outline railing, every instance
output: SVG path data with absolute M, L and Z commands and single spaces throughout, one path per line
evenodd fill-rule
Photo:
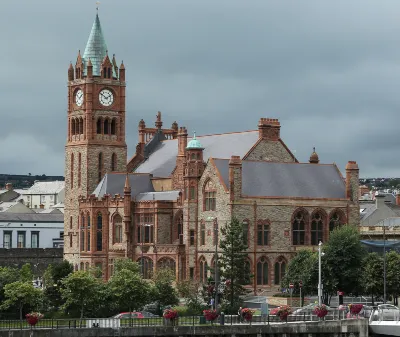
M 371 314 L 369 321 L 370 324 L 374 322 L 381 322 L 383 321 L 388 322 L 386 321 L 398 323 L 400 320 L 400 310 L 389 309 L 377 309 L 379 310 L 374 310 Z
M 106 318 L 67 319 L 42 319 L 32 329 L 69 329 L 90 328 L 112 328 L 116 329 L 121 328 L 146 327 L 169 326 L 201 326 L 213 324 L 216 325 L 242 325 L 250 324 L 237 315 L 221 315 L 212 323 L 206 321 L 204 316 L 184 316 L 179 318 L 172 322 L 161 317 L 141 318 L 124 319 Z M 288 316 L 286 320 L 282 321 L 277 315 L 254 315 L 251 324 L 256 325 L 283 324 L 281 323 L 303 322 L 332 321 L 346 319 L 346 314 L 342 311 L 332 310 L 323 318 L 318 318 L 315 314 L 309 313 L 295 313 Z M 0 320 L 0 330 L 31 329 L 32 327 L 24 320 Z M 357 317 L 362 319 L 362 316 Z

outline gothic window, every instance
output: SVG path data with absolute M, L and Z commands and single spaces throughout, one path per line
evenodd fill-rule
M 71 160 L 70 175 L 70 184 L 72 190 L 74 186 L 73 187 L 74 177 L 74 155 L 72 152 L 71 156 Z
M 173 259 L 166 257 L 159 259 L 157 266 L 160 269 L 169 269 L 175 272 L 175 262 Z
M 268 221 L 258 220 L 257 227 L 257 245 L 260 246 L 267 246 L 269 243 L 269 234 L 270 228 L 269 223 Z
M 190 230 L 190 246 L 193 246 L 195 243 L 195 232 L 194 230 Z
M 137 242 L 140 243 L 145 244 L 154 243 L 154 219 L 153 214 L 143 214 L 138 217 L 137 226 Z
M 195 187 L 193 186 L 192 185 L 189 189 L 189 194 L 190 192 L 189 197 L 190 200 L 195 200 Z
M 75 125 L 76 127 L 75 123 L 75 119 L 73 118 L 72 118 L 71 123 L 71 134 L 74 135 L 75 135 Z
M 204 257 L 203 256 L 200 260 L 199 265 L 199 270 L 200 282 L 202 283 L 206 283 L 207 281 L 207 276 L 208 268 L 207 263 Z
M 122 218 L 118 213 L 114 218 L 114 231 L 113 235 L 114 239 L 114 243 L 122 243 Z
M 256 277 L 257 276 L 256 282 L 257 280 L 257 285 L 268 285 L 269 283 L 269 266 L 268 261 L 266 257 L 262 257 L 258 262 L 257 265 Z
M 97 121 L 96 126 L 97 124 L 97 134 L 101 134 L 102 133 L 101 126 L 102 122 L 101 118 L 98 118 Z
M 108 78 L 111 78 L 111 68 L 108 68 Z
M 111 159 L 111 171 L 116 171 L 117 169 L 117 155 L 114 153 L 113 152 Z
M 80 270 L 84 270 L 84 264 L 82 261 L 80 264 Z
M 83 120 L 81 117 L 79 120 L 79 134 L 83 134 Z
M 106 118 L 104 121 L 104 134 L 107 135 L 109 134 L 109 120 Z
M 322 243 L 323 239 L 323 233 L 325 218 L 321 211 L 317 211 L 312 215 L 311 228 L 311 245 L 318 245 L 321 240 Z
M 112 119 L 111 124 L 111 134 L 114 135 L 116 134 L 116 119 L 114 119 L 116 118 Z
M 90 237 L 91 239 L 90 230 L 90 216 L 88 213 L 87 220 L 87 226 L 86 233 L 87 247 L 87 251 L 91 251 L 91 242 Z
M 103 245 L 102 238 L 103 240 L 102 232 L 103 226 L 102 215 L 100 212 L 97 216 L 96 236 L 96 250 L 98 251 L 102 251 Z
M 81 185 L 81 168 L 82 162 L 81 157 L 81 153 L 79 153 L 78 156 L 78 187 L 82 186 Z
M 196 155 L 197 154 L 193 153 L 191 155 L 191 160 L 195 160 L 196 159 Z
M 200 226 L 201 227 L 200 230 L 200 245 L 205 245 L 205 239 L 206 233 L 205 224 L 203 221 Z
M 335 211 L 331 213 L 329 220 L 329 231 L 333 231 L 334 229 L 339 227 L 343 225 L 345 223 L 344 218 L 344 216 L 342 212 L 338 210 L 335 210 Z
M 247 220 L 243 220 L 242 225 L 242 232 L 243 244 L 247 246 L 246 247 L 248 246 L 248 239 L 249 225 L 249 221 Z
M 142 276 L 143 279 L 151 279 L 153 274 L 153 260 L 149 258 L 145 257 L 138 259 L 138 263 L 139 263 Z
M 85 264 L 85 270 L 88 271 L 89 271 L 89 264 L 87 261 Z
M 85 251 L 85 230 L 86 232 L 85 223 L 85 216 L 83 213 L 81 216 L 80 237 L 80 249 L 81 251 Z
M 306 221 L 306 215 L 304 211 L 300 210 L 295 213 L 293 220 L 292 227 L 292 239 L 293 245 L 305 245 L 305 241 Z
M 204 188 L 204 210 L 207 211 L 215 211 L 216 209 L 216 190 L 215 186 L 211 180 L 208 180 Z
M 275 263 L 275 269 L 274 267 L 275 275 L 275 285 L 279 285 L 281 282 L 285 274 L 286 268 L 286 262 L 283 257 L 280 257 Z
M 107 69 L 105 66 L 103 69 L 103 77 L 106 78 L 107 76 Z
M 98 182 L 100 182 L 102 178 L 103 172 L 103 154 L 101 153 L 99 153 L 98 158 Z

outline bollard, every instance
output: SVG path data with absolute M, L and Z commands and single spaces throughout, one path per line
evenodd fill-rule
M 221 312 L 220 319 L 220 325 L 224 325 L 225 323 L 225 316 L 223 312 Z

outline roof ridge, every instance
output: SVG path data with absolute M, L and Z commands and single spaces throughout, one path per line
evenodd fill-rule
M 223 133 L 211 134 L 202 135 L 200 136 L 196 134 L 196 138 L 207 137 L 216 136 L 220 136 L 234 134 L 248 133 L 253 132 L 258 132 L 258 130 L 247 130 L 243 131 L 236 131 Z M 169 139 L 161 140 L 161 142 L 174 141 L 178 139 L 176 138 L 174 139 Z M 193 137 L 188 137 L 188 139 L 193 139 Z

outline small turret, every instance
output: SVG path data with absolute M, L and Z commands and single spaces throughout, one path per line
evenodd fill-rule
M 81 55 L 79 49 L 78 54 L 75 69 L 75 78 L 77 79 L 81 79 L 83 76 L 83 63 Z
M 124 80 L 125 82 L 125 67 L 123 61 L 122 62 L 119 69 L 119 80 L 123 82 Z
M 73 81 L 74 79 L 74 69 L 72 63 L 70 63 L 70 65 L 68 69 L 68 81 Z
M 161 113 L 159 110 L 156 116 L 156 120 L 155 125 L 157 129 L 161 130 L 163 124 L 161 118 Z
M 312 154 L 310 156 L 309 163 L 318 164 L 319 162 L 319 157 L 315 150 L 315 148 L 314 146 Z
M 87 64 L 87 76 L 88 78 L 92 78 L 93 76 L 93 67 L 90 57 Z
M 115 54 L 113 54 L 112 62 L 113 68 L 115 74 L 118 74 L 118 67 L 116 61 Z

